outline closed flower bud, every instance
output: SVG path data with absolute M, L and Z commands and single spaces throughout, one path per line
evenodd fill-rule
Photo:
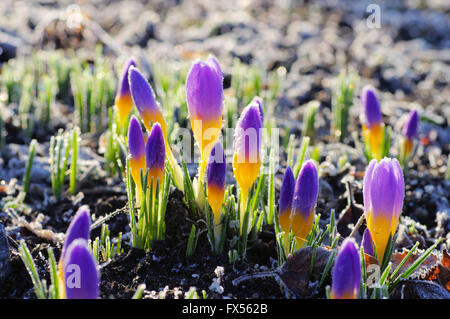
M 139 122 L 135 116 L 132 116 L 129 124 L 128 135 L 129 161 L 130 168 L 132 177 L 136 185 L 138 185 L 138 193 L 141 189 L 141 170 L 145 171 L 146 164 L 145 155 L 145 142 L 142 130 Z
M 219 141 L 214 147 L 211 152 L 209 159 L 208 164 L 206 171 L 207 189 L 207 199 L 209 203 L 214 214 L 215 224 L 219 223 L 220 219 L 220 213 L 225 193 L 226 167 L 225 156 L 223 148 Z
M 166 156 L 165 147 L 165 142 L 162 129 L 158 122 L 153 126 L 147 141 L 145 149 L 146 151 L 146 166 L 149 170 L 148 177 L 148 182 L 150 186 L 151 178 L 153 178 L 154 187 L 156 187 L 156 183 L 158 179 L 161 188 L 164 176 L 165 156 Z
M 312 160 L 309 160 L 305 163 L 304 163 L 296 181 L 292 206 L 292 212 L 291 227 L 296 238 L 300 249 L 306 242 L 306 238 L 313 226 L 314 212 L 319 189 L 319 185 L 317 168 Z
M 187 76 L 186 83 L 186 99 L 193 133 L 201 151 L 202 161 L 200 176 L 202 179 L 204 170 L 206 168 L 207 160 L 212 148 L 219 139 L 221 133 L 222 121 L 223 97 L 223 78 L 221 70 L 217 60 L 213 57 L 209 57 L 206 62 L 199 60 L 194 62 Z
M 293 174 L 292 169 L 288 166 L 284 174 L 282 182 L 280 191 L 279 204 L 279 210 L 278 208 L 279 215 L 278 217 L 280 226 L 285 233 L 289 233 L 291 225 L 291 218 L 292 204 L 294 192 L 295 184 L 295 178 Z
M 119 122 L 122 128 L 126 125 L 126 121 L 133 105 L 130 89 L 128 81 L 128 73 L 131 66 L 135 67 L 136 66 L 135 62 L 133 58 L 129 58 L 124 64 L 122 72 L 121 77 L 115 99 L 115 104 L 118 110 Z
M 361 281 L 361 270 L 360 255 L 354 243 L 353 239 L 347 238 L 342 244 L 338 255 L 335 262 L 332 274 L 332 280 L 331 299 L 356 299 L 358 298 Z
M 366 228 L 363 234 L 361 245 L 363 247 L 364 253 L 370 255 L 370 256 L 374 256 L 374 249 L 372 236 L 370 230 L 367 228 Z
M 398 226 L 404 198 L 404 181 L 401 168 L 397 159 L 385 158 L 378 162 L 375 159 L 370 162 L 365 174 L 363 184 L 364 212 L 366 217 L 367 225 L 370 231 L 376 248 L 378 260 L 382 261 L 390 235 L 394 235 Z
M 384 131 L 382 123 L 382 118 L 380 105 L 375 92 L 374 88 L 368 85 L 364 87 L 361 96 L 361 100 L 364 111 L 364 115 L 363 132 L 364 139 L 369 145 L 373 158 L 377 159 L 381 159 L 383 152 L 382 148 L 383 148 Z
M 88 242 L 84 239 L 79 238 L 73 241 L 69 246 L 67 250 L 67 253 L 64 259 L 64 278 L 66 298 L 69 299 L 97 299 L 99 296 L 99 275 L 96 263 L 88 247 Z
M 139 112 L 145 127 L 149 131 L 151 131 L 152 125 L 157 122 L 159 122 L 163 131 L 163 136 L 166 136 L 166 123 L 156 100 L 152 89 L 145 77 L 141 74 L 137 68 L 131 66 L 129 73 L 129 81 L 131 92 L 132 98 Z
M 406 160 L 411 154 L 414 144 L 414 140 L 417 136 L 418 134 L 419 118 L 418 111 L 414 110 L 410 112 L 408 120 L 405 124 L 403 128 L 403 136 L 404 150 L 405 154 L 403 155 Z

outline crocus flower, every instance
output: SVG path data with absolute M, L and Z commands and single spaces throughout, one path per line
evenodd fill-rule
M 73 218 L 66 232 L 65 238 L 59 262 L 58 269 L 59 274 L 58 274 L 61 285 L 64 283 L 64 263 L 67 252 L 69 247 L 74 241 L 78 239 L 82 239 L 88 241 L 90 232 L 90 218 L 88 210 L 85 206 L 81 206 Z M 65 298 L 65 293 L 62 288 L 60 297 Z
M 256 103 L 250 103 L 243 111 L 239 120 L 235 131 L 233 165 L 233 170 L 235 178 L 240 189 L 241 197 L 241 230 L 242 232 L 243 223 L 242 223 L 248 197 L 248 193 L 251 186 L 252 186 L 259 174 L 261 163 L 261 156 L 260 152 L 261 142 L 261 130 L 262 126 L 260 114 L 258 106 Z
M 206 168 L 208 157 L 213 147 L 220 137 L 222 124 L 223 94 L 223 78 L 220 66 L 215 58 L 210 56 L 206 61 L 196 60 L 193 64 L 187 76 L 186 83 L 186 99 L 193 133 L 201 151 L 201 162 L 199 178 L 200 183 L 203 183 L 204 173 Z
M 303 247 L 306 242 L 306 238 L 313 226 L 314 212 L 319 189 L 319 185 L 317 168 L 312 160 L 309 160 L 305 163 L 304 163 L 296 181 L 292 205 L 291 226 L 298 243 L 298 248 Z
M 288 166 L 284 174 L 282 182 L 280 191 L 279 204 L 279 210 L 278 208 L 279 214 L 278 219 L 282 230 L 287 234 L 289 233 L 291 225 L 291 218 L 292 202 L 294 194 L 295 182 L 295 178 L 291 168 Z
M 135 116 L 132 116 L 129 125 L 128 134 L 129 162 L 130 167 L 131 175 L 136 185 L 137 189 L 137 195 L 139 199 L 141 195 L 141 170 L 145 171 L 146 166 L 145 151 L 145 143 L 143 133 L 139 122 Z
M 207 189 L 207 199 L 214 214 L 215 225 L 219 224 L 220 220 L 220 215 L 222 204 L 224 199 L 225 191 L 226 167 L 225 156 L 223 148 L 220 142 L 218 142 L 211 151 L 211 152 L 206 171 Z
M 364 114 L 363 133 L 364 139 L 369 145 L 373 158 L 377 159 L 381 159 L 383 151 L 383 145 L 384 133 L 382 121 L 381 108 L 373 87 L 368 85 L 363 88 L 361 96 L 361 100 L 364 110 Z
M 157 122 L 159 122 L 163 131 L 164 136 L 166 136 L 166 123 L 161 111 L 156 100 L 154 95 L 153 90 L 150 85 L 146 79 L 140 72 L 137 68 L 131 66 L 129 73 L 129 82 L 133 101 L 137 108 L 139 112 L 145 127 L 149 131 L 151 131 L 152 125 Z
M 404 194 L 404 181 L 401 168 L 397 159 L 385 158 L 378 162 L 375 159 L 371 161 L 365 173 L 363 185 L 364 211 L 368 227 L 371 233 L 376 249 L 379 262 L 382 261 L 390 235 L 393 236 L 397 228 L 403 204 Z
M 353 239 L 347 238 L 343 243 L 335 262 L 332 274 L 332 278 L 331 299 L 357 299 L 359 292 L 361 280 L 361 272 L 360 255 Z
M 152 128 L 145 147 L 146 161 L 146 166 L 148 170 L 148 180 L 149 186 L 151 182 L 151 178 L 153 178 L 154 187 L 156 187 L 156 183 L 159 178 L 159 186 L 161 188 L 164 176 L 165 156 L 166 155 L 165 148 L 165 142 L 162 129 L 159 123 L 155 123 Z
M 366 228 L 363 234 L 361 245 L 363 247 L 364 253 L 370 255 L 370 256 L 374 256 L 374 252 L 373 241 L 371 233 L 369 229 L 367 228 Z
M 89 241 L 90 227 L 90 223 L 91 223 L 89 214 L 88 209 L 83 205 L 77 212 L 73 218 L 70 224 L 68 230 L 67 228 L 64 244 L 62 250 L 61 256 L 61 260 L 63 260 L 69 245 L 76 239 L 81 238 Z
M 124 64 L 122 72 L 121 77 L 115 99 L 115 104 L 117 108 L 118 112 L 119 119 L 119 123 L 122 128 L 125 127 L 128 116 L 131 110 L 133 104 L 128 81 L 128 73 L 131 66 L 136 66 L 135 62 L 133 58 L 129 58 Z
M 64 258 L 64 278 L 66 298 L 69 299 L 97 299 L 99 295 L 99 276 L 95 260 L 88 248 L 88 243 L 85 239 L 79 238 L 70 243 Z
M 183 182 L 184 176 L 173 154 L 167 139 L 167 127 L 166 122 L 157 102 L 154 95 L 153 90 L 145 77 L 141 74 L 137 68 L 131 66 L 129 73 L 129 83 L 133 100 L 139 112 L 145 127 L 150 132 L 154 123 L 159 123 L 164 138 L 167 157 L 172 168 L 175 185 L 183 192 Z
M 418 133 L 419 119 L 418 111 L 414 110 L 410 112 L 408 120 L 404 126 L 403 129 L 403 133 L 404 153 L 405 151 L 404 157 L 405 159 L 409 157 L 411 153 L 414 144 L 414 140 L 417 136 Z

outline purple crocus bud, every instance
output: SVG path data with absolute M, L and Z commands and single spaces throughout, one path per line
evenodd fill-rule
M 258 107 L 255 103 L 251 103 L 244 109 L 236 126 L 234 140 L 233 171 L 236 181 L 239 186 L 241 198 L 240 204 L 241 216 L 241 232 L 243 233 L 243 221 L 249 190 L 259 175 L 261 163 L 261 156 L 260 151 L 262 135 L 261 130 L 262 126 L 260 114 Z
M 206 121 L 216 119 L 222 116 L 223 100 L 223 76 L 218 62 L 215 57 L 210 56 L 206 61 L 196 60 L 193 64 L 187 76 L 186 83 L 186 96 L 190 117 L 195 119 L 206 120 Z
M 261 143 L 261 131 L 262 125 L 258 106 L 254 104 L 249 104 L 243 111 L 236 127 L 234 141 L 234 146 L 233 167 L 234 175 L 238 184 L 242 189 L 246 189 L 250 188 L 258 176 L 260 171 L 261 159 L 260 151 Z
M 390 236 L 395 234 L 399 221 L 399 219 L 403 205 L 404 193 L 404 183 L 403 174 L 399 162 L 395 159 L 385 158 L 378 162 L 375 159 L 371 161 L 365 173 L 363 185 L 364 211 L 366 217 L 367 225 L 371 233 L 377 252 L 379 262 L 383 260 L 384 253 Z
M 361 280 L 361 272 L 360 255 L 353 239 L 347 238 L 343 243 L 335 262 L 332 274 L 332 278 L 331 299 L 357 299 L 359 292 Z
M 291 226 L 293 232 L 297 239 L 300 248 L 302 247 L 308 234 L 311 230 L 313 225 L 314 211 L 317 199 L 319 188 L 319 184 L 317 168 L 312 160 L 309 160 L 303 164 L 302 168 L 298 176 L 295 187 L 292 205 Z
M 151 131 L 152 125 L 157 122 L 159 122 L 163 131 L 165 137 L 166 135 L 166 123 L 156 100 L 154 94 L 153 90 L 145 77 L 141 73 L 137 68 L 131 67 L 129 71 L 129 82 L 131 90 L 132 99 L 138 110 L 143 121 L 144 125 L 148 131 Z
M 99 274 L 95 260 L 88 248 L 88 242 L 84 239 L 77 239 L 72 242 L 68 248 L 67 253 L 64 259 L 64 272 L 65 294 L 67 299 L 97 299 L 99 296 Z
M 79 238 L 89 240 L 90 228 L 90 217 L 88 208 L 85 206 L 81 206 L 78 210 L 71 222 L 68 229 L 67 228 L 64 244 L 62 250 L 61 256 L 61 260 L 64 260 L 64 257 L 69 246 L 73 241 Z
M 278 217 L 280 226 L 285 233 L 288 233 L 290 229 L 291 220 L 292 202 L 294 194 L 295 182 L 295 178 L 291 168 L 288 166 L 284 174 L 282 182 L 280 191 L 279 204 L 279 215 Z
M 128 141 L 129 155 L 130 157 L 129 162 L 131 174 L 134 181 L 136 185 L 138 185 L 140 191 L 141 179 L 141 170 L 145 170 L 146 165 L 145 158 L 145 142 L 141 126 L 138 120 L 135 116 L 132 116 L 129 124 L 128 135 Z
M 198 144 L 201 151 L 201 163 L 199 180 L 202 184 L 204 174 L 211 149 L 219 140 L 221 132 L 222 122 L 223 98 L 223 78 L 220 66 L 214 57 L 210 56 L 206 61 L 196 60 L 193 64 L 187 76 L 186 83 L 186 97 L 189 114 L 194 137 Z
M 206 171 L 207 189 L 207 199 L 209 203 L 214 214 L 215 224 L 219 222 L 220 213 L 224 197 L 225 191 L 226 169 L 225 155 L 221 142 L 216 143 L 211 152 Z
M 409 140 L 411 140 L 417 137 L 419 122 L 419 116 L 417 110 L 414 110 L 410 112 L 408 120 L 404 126 L 403 129 L 403 135 Z
M 133 58 L 129 58 L 125 63 L 123 67 L 121 77 L 115 99 L 115 105 L 117 106 L 119 118 L 119 122 L 122 127 L 126 126 L 126 121 L 133 105 L 128 80 L 128 72 L 130 68 L 136 66 L 136 64 Z
M 373 241 L 371 233 L 369 229 L 367 228 L 366 228 L 363 234 L 361 245 L 363 247 L 364 253 L 370 255 L 370 256 L 374 256 L 374 252 Z
M 376 125 L 381 123 L 382 118 L 380 105 L 376 95 L 375 90 L 372 86 L 367 85 L 362 89 L 361 100 L 364 109 L 365 119 L 365 124 L 368 128 L 372 128 L 373 125 Z
M 161 187 L 163 181 L 164 175 L 164 170 L 166 154 L 165 145 L 165 141 L 161 127 L 158 122 L 153 126 L 148 138 L 146 145 L 146 166 L 149 170 L 148 181 L 150 184 L 152 176 L 154 181 L 154 186 L 156 186 L 156 182 L 159 178 L 159 183 Z

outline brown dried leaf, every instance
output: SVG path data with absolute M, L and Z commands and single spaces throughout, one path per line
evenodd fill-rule
M 297 295 L 304 297 L 311 296 L 315 288 L 309 285 L 310 280 L 309 275 L 313 250 L 313 247 L 306 247 L 297 251 L 292 255 L 289 256 L 281 268 L 280 277 L 289 289 Z M 322 273 L 326 265 L 331 254 L 331 250 L 323 247 L 317 247 L 314 267 L 313 270 L 313 277 L 319 277 Z

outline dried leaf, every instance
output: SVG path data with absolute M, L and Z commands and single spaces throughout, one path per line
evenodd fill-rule
M 292 256 L 291 254 L 281 268 L 280 277 L 289 289 L 298 296 L 305 297 L 311 296 L 316 288 L 309 284 L 310 280 L 309 275 L 313 250 L 313 247 L 306 247 L 296 251 Z M 326 265 L 331 254 L 331 250 L 323 247 L 317 247 L 315 261 L 313 271 L 313 277 L 319 277 L 322 273 Z

